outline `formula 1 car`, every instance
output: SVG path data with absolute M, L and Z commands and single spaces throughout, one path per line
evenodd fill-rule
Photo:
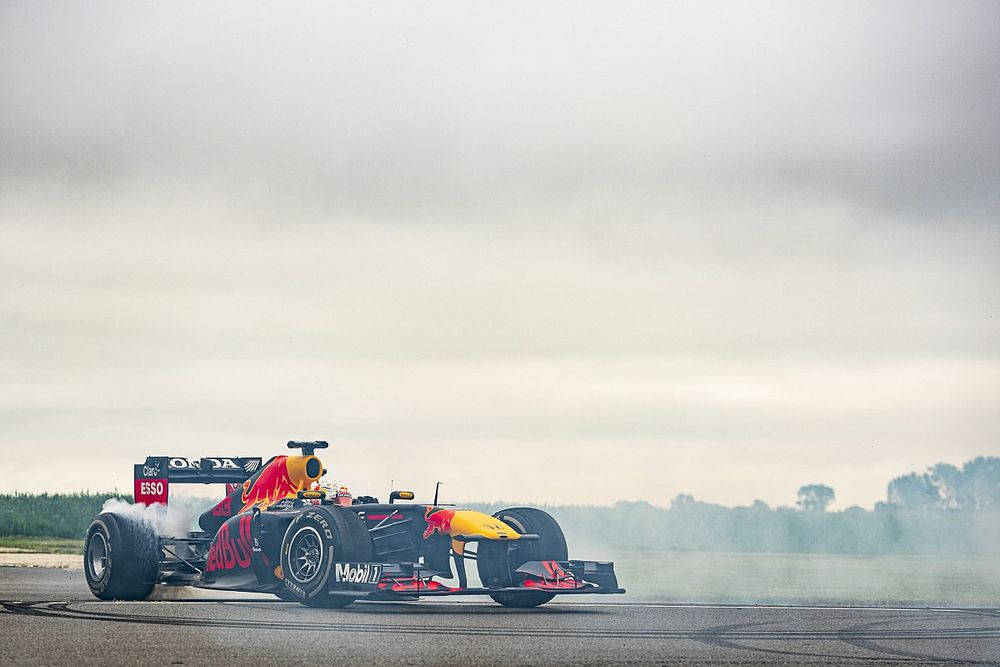
M 326 470 L 314 451 L 328 447 L 325 441 L 289 442 L 288 448 L 301 450 L 299 455 L 277 456 L 264 463 L 260 457 L 207 457 L 194 461 L 179 457 L 150 457 L 134 467 L 134 497 L 137 506 L 167 505 L 171 483 L 226 483 L 227 496 L 199 517 L 200 531 L 177 535 L 158 535 L 156 525 L 129 512 L 103 512 L 93 521 L 87 533 L 84 550 L 84 575 L 93 594 L 100 599 L 137 600 L 148 597 L 156 584 L 268 593 L 314 607 L 345 607 L 357 599 L 404 600 L 422 596 L 485 595 L 507 607 L 535 607 L 549 601 L 557 594 L 621 593 L 612 563 L 569 559 L 566 541 L 558 523 L 545 511 L 525 507 L 504 509 L 493 515 L 437 504 L 437 491 L 432 505 L 396 502 L 414 500 L 412 491 L 391 491 L 387 504 L 365 496 L 346 506 L 316 487 Z M 465 564 L 473 560 L 482 586 L 470 586 Z M 439 580 L 457 580 L 457 587 Z

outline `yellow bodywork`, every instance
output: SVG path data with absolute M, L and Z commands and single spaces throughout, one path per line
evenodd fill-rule
M 453 536 L 476 536 L 493 540 L 515 540 L 520 538 L 520 534 L 507 524 L 499 519 L 477 511 L 467 510 L 456 510 L 450 525 L 449 534 Z
M 425 520 L 428 524 L 423 536 L 427 538 L 436 533 L 452 537 L 452 549 L 457 554 L 463 554 L 466 541 L 470 538 L 478 538 L 492 540 L 517 540 L 522 536 L 506 523 L 492 516 L 474 510 L 455 510 L 430 506 L 425 510 Z

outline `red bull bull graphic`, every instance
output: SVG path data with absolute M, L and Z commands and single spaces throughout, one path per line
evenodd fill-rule
M 422 536 L 426 540 L 436 533 L 446 536 L 450 534 L 452 521 L 456 513 L 455 510 L 443 509 L 432 507 L 427 507 L 425 514 L 425 519 L 427 526 Z
M 515 540 L 521 537 L 514 529 L 498 519 L 477 511 L 444 509 L 434 506 L 428 506 L 425 511 L 424 518 L 427 525 L 423 534 L 423 539 L 428 539 L 436 533 L 448 536 L 476 536 L 487 539 L 496 539 Z
M 246 511 L 255 506 L 262 509 L 282 499 L 295 497 L 299 491 L 307 490 L 324 473 L 319 459 L 313 456 L 277 456 L 272 460 L 254 477 L 245 482 L 241 499 L 243 504 L 241 512 Z
M 264 507 L 290 495 L 294 496 L 298 489 L 289 477 L 286 464 L 287 456 L 278 456 L 267 465 L 255 479 L 248 480 L 245 484 L 241 499 L 243 503 L 243 512 L 254 506 Z

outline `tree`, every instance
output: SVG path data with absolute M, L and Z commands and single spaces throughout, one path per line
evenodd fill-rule
M 820 484 L 803 485 L 798 491 L 798 499 L 796 504 L 803 510 L 824 512 L 828 506 L 835 498 L 835 492 L 831 487 Z
M 920 475 L 913 473 L 895 478 L 888 484 L 887 497 L 889 505 L 902 509 L 913 510 L 930 510 L 951 509 L 977 511 L 1000 511 L 1000 457 L 984 457 L 980 456 L 965 463 L 961 469 L 951 464 L 939 463 L 928 469 L 927 473 Z
M 939 463 L 928 470 L 929 481 L 938 491 L 938 501 L 940 506 L 945 509 L 964 509 L 969 507 L 971 500 L 967 491 L 966 479 L 961 470 L 953 465 L 945 463 Z
M 941 505 L 941 498 L 939 488 L 932 483 L 929 474 L 918 475 L 914 473 L 894 478 L 888 485 L 887 496 L 888 502 L 903 509 L 920 510 L 939 509 Z
M 693 496 L 688 494 L 679 494 L 673 498 L 671 502 L 671 509 L 680 509 L 690 507 L 694 507 L 697 503 Z
M 963 464 L 962 473 L 968 498 L 969 509 L 1000 511 L 1000 457 L 978 457 Z

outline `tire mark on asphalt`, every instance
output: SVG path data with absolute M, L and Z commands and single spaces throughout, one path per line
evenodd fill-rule
M 963 640 L 1000 640 L 1000 627 L 945 628 L 932 630 L 889 629 L 874 631 L 862 627 L 840 630 L 748 630 L 735 626 L 722 626 L 695 630 L 629 629 L 600 628 L 596 629 L 552 628 L 539 627 L 507 628 L 494 627 L 468 628 L 449 626 L 416 626 L 404 624 L 375 624 L 332 622 L 246 620 L 171 616 L 140 616 L 70 608 L 69 602 L 48 602 L 32 603 L 0 601 L 0 606 L 9 613 L 105 622 L 263 630 L 374 633 L 474 636 L 517 636 L 582 638 L 681 639 L 712 642 L 727 641 L 850 641 Z M 748 650 L 761 650 L 754 647 L 736 647 Z
M 841 641 L 859 648 L 897 659 L 905 659 L 919 661 L 927 661 L 941 663 L 953 663 L 980 664 L 986 661 L 981 661 L 951 658 L 908 650 L 901 648 L 891 648 L 878 643 L 870 631 L 873 627 L 890 623 L 895 619 L 883 619 L 864 623 L 857 624 L 844 629 Z
M 754 646 L 737 642 L 732 639 L 726 638 L 727 634 L 733 633 L 738 629 L 769 624 L 766 620 L 761 622 L 715 626 L 702 630 L 708 635 L 701 637 L 693 638 L 693 640 L 706 645 L 724 649 L 748 652 L 764 653 L 788 656 L 819 658 L 826 660 L 859 661 L 881 661 L 879 657 L 860 656 L 785 650 Z M 740 632 L 741 639 L 746 633 Z
M 867 656 L 854 654 L 847 655 L 829 652 L 823 653 L 756 646 L 738 643 L 732 640 L 714 636 L 710 639 L 706 638 L 698 639 L 696 641 L 727 649 L 770 654 L 778 656 L 804 658 L 819 658 L 825 660 L 833 660 L 853 662 L 885 662 L 884 656 L 880 654 Z M 762 621 L 758 623 L 728 626 L 722 626 L 706 629 L 706 631 L 719 631 L 754 625 L 766 625 L 772 623 L 771 621 Z M 893 662 L 916 662 L 916 658 L 896 658 Z M 839 641 L 831 637 L 823 641 Z M 741 633 L 741 641 L 746 633 Z

